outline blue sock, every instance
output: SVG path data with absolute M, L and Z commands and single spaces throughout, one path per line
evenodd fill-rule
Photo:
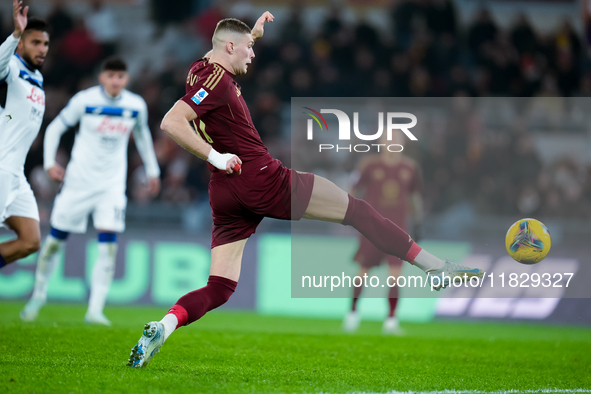
M 117 235 L 118 234 L 114 233 L 103 232 L 98 234 L 98 242 L 116 242 L 117 240 Z
M 61 240 L 63 241 L 67 239 L 69 235 L 69 232 L 62 231 L 57 229 L 51 226 L 50 235 L 59 240 Z
M 7 266 L 7 264 L 3 257 L 2 256 L 1 254 L 0 257 L 0 268 L 4 267 L 6 264 Z

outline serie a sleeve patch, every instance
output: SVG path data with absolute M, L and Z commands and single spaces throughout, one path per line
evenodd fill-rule
M 191 100 L 197 105 L 199 105 L 208 95 L 208 94 L 202 87 L 196 94 L 191 97 Z

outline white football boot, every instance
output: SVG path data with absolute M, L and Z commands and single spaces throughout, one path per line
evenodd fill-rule
M 350 333 L 355 332 L 358 328 L 360 324 L 361 319 L 359 313 L 356 311 L 350 311 L 345 317 L 343 321 L 342 327 L 343 331 Z
M 434 284 L 433 289 L 439 291 L 440 289 L 448 287 L 456 277 L 460 277 L 462 284 L 469 281 L 471 277 L 476 277 L 483 278 L 484 272 L 477 268 L 472 268 L 454 263 L 446 260 L 442 268 L 433 270 L 427 271 L 429 281 Z M 431 277 L 438 277 L 440 281 L 433 281 Z
M 45 300 L 38 298 L 31 298 L 20 313 L 20 317 L 23 321 L 30 322 L 34 321 L 37 317 L 40 310 L 46 302 Z
M 96 324 L 101 325 L 110 326 L 112 325 L 110 321 L 106 317 L 103 313 L 93 313 L 87 312 L 84 319 L 87 324 Z
M 135 368 L 141 368 L 147 366 L 150 361 L 155 354 L 160 351 L 160 348 L 164 342 L 164 325 L 157 321 L 152 321 L 152 322 L 145 324 L 142 336 L 136 345 L 132 349 L 127 366 Z
M 388 317 L 384 322 L 382 329 L 383 334 L 388 335 L 393 335 L 400 336 L 404 335 L 404 331 L 400 326 L 397 318 L 395 317 Z

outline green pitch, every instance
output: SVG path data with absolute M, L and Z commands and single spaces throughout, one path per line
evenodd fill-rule
M 538 392 L 529 390 L 551 389 L 555 392 L 573 392 L 578 389 L 591 390 L 591 330 L 587 328 L 481 323 L 454 323 L 402 324 L 408 335 L 401 337 L 385 337 L 380 334 L 381 323 L 363 322 L 360 331 L 352 336 L 340 332 L 340 321 L 268 317 L 250 313 L 221 311 L 208 314 L 198 323 L 181 329 L 171 336 L 146 369 L 136 370 L 125 366 L 131 348 L 138 340 L 145 322 L 162 318 L 165 308 L 107 308 L 106 313 L 115 325 L 111 328 L 84 325 L 85 306 L 53 304 L 46 306 L 35 323 L 22 323 L 17 315 L 24 304 L 20 302 L 0 302 L 0 393 L 103 393 L 110 392 L 133 393 L 332 393 L 408 391 L 415 392 L 453 390 L 467 392 L 490 391 Z

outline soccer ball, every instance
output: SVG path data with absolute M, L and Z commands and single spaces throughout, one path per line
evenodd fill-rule
M 507 251 L 512 258 L 518 262 L 524 264 L 534 264 L 539 262 L 545 258 L 551 247 L 551 236 L 546 226 L 541 222 L 535 219 L 528 218 L 517 221 L 510 227 L 506 235 L 505 242 Z

